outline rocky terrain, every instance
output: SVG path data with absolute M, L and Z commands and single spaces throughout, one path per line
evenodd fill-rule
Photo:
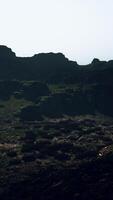
M 113 107 L 113 61 L 106 62 L 95 59 L 88 66 L 79 66 L 76 62 L 70 61 L 61 53 L 56 54 L 52 53 L 35 55 L 29 58 L 18 58 L 12 50 L 4 46 L 0 46 L 0 200 L 53 200 L 57 199 L 62 200 L 113 200 Z
M 108 199 L 106 198 L 112 199 L 113 184 L 112 180 L 113 174 L 112 168 L 113 160 L 113 119 L 95 118 L 91 116 L 82 117 L 55 119 L 42 121 L 26 122 L 2 122 L 0 130 L 0 172 L 0 198 L 3 199 L 51 199 L 69 199 L 71 196 L 71 199 Z M 105 190 L 109 189 L 109 193 Z

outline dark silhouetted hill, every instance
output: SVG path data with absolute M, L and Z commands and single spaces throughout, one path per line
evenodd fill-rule
M 106 62 L 104 61 L 99 61 L 98 59 L 94 59 L 91 64 L 84 66 L 78 65 L 76 62 L 68 60 L 62 53 L 43 53 L 37 54 L 32 57 L 25 58 L 20 57 L 16 57 L 12 50 L 4 46 L 0 46 L 0 79 L 3 80 L 17 79 L 18 80 L 37 80 L 46 82 L 51 83 L 93 83 L 97 82 L 104 83 L 113 84 L 113 61 Z
M 39 115 L 59 117 L 65 115 L 70 115 L 91 114 L 100 113 L 106 115 L 113 116 L 113 108 L 112 104 L 113 100 L 113 61 L 101 61 L 95 57 L 91 64 L 82 66 L 73 61 L 68 60 L 62 53 L 43 53 L 37 54 L 32 57 L 16 57 L 14 51 L 13 53 L 11 49 L 4 46 L 0 46 L 0 98 L 4 100 L 9 99 L 11 95 L 16 94 L 15 97 L 35 102 L 35 105 L 28 107 L 24 107 L 20 115 L 24 119 L 28 119 L 28 117 L 32 112 L 33 120 L 42 118 Z M 60 85 L 64 88 L 62 92 L 60 90 L 56 92 L 49 90 L 48 85 Z M 32 84 L 24 85 L 22 81 L 32 81 Z M 79 89 L 72 89 L 70 85 L 75 85 L 74 87 Z M 69 85 L 67 90 L 64 85 Z M 46 95 L 45 99 L 41 98 Z M 30 117 L 31 121 L 32 119 L 31 115 Z

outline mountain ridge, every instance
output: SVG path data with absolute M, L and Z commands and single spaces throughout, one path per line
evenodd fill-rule
M 78 65 L 76 61 L 72 61 L 67 58 L 61 53 L 43 53 L 35 54 L 34 56 L 30 57 L 17 57 L 15 53 L 9 48 L 5 46 L 0 46 L 0 80 L 9 80 L 13 79 L 20 80 L 37 80 L 49 83 L 83 83 L 94 82 L 94 83 L 98 81 L 105 82 L 102 80 L 107 80 L 108 84 L 109 82 L 113 82 L 112 80 L 113 72 L 113 61 L 101 61 L 98 59 L 94 58 L 92 62 L 90 64 L 86 65 Z
M 12 50 L 13 49 L 9 47 L 4 45 L 0 45 L 0 58 L 2 53 L 4 56 L 3 55 L 4 59 L 6 55 L 6 57 L 13 55 L 13 59 L 15 57 L 21 59 L 34 59 L 39 58 L 43 56 L 54 56 L 58 57 L 58 56 L 63 58 L 68 61 L 72 62 L 80 66 L 90 66 L 88 65 L 92 64 L 94 65 L 99 63 L 100 62 L 106 63 L 113 62 L 113 60 L 108 60 L 108 61 L 97 59 L 99 58 L 94 57 L 91 63 L 85 64 L 78 64 L 76 60 L 71 60 L 65 56 L 66 55 L 60 52 L 50 52 L 44 53 L 45 52 L 40 53 L 37 53 L 32 56 L 17 56 L 16 53 Z

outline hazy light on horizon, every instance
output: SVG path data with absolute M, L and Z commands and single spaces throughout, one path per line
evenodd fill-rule
M 31 56 L 34 54 L 44 52 L 61 52 L 65 54 L 65 56 L 72 60 L 76 60 L 79 64 L 85 64 L 91 62 L 94 57 L 96 57 L 102 60 L 108 60 L 113 59 L 113 0 L 9 0 L 0 0 L 0 45 L 6 45 L 11 48 L 18 56 Z

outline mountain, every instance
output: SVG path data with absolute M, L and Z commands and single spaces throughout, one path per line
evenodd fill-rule
M 32 57 L 24 58 L 16 57 L 14 51 L 13 53 L 11 49 L 4 46 L 0 46 L 0 99 L 4 100 L 9 99 L 12 95 L 16 98 L 25 99 L 34 103 L 33 105 L 28 105 L 22 109 L 19 116 L 22 120 L 31 119 L 31 120 L 40 119 L 44 116 L 54 117 L 58 116 L 60 117 L 64 115 L 74 116 L 82 114 L 91 114 L 95 115 L 97 113 L 103 114 L 109 116 L 113 116 L 113 108 L 112 104 L 113 100 L 113 61 L 101 61 L 95 57 L 91 64 L 84 66 L 78 65 L 77 62 L 71 61 L 65 57 L 62 53 L 43 53 L 37 54 Z M 57 87 L 57 93 L 54 88 L 54 87 Z M 45 99 L 41 97 L 46 95 Z
M 78 65 L 77 62 L 71 61 L 65 57 L 62 53 L 43 53 L 37 54 L 32 57 L 25 58 L 20 57 L 16 57 L 12 50 L 7 47 L 3 46 L 0 46 L 0 79 L 3 80 L 9 80 L 13 79 L 20 80 L 37 80 L 49 83 L 84 83 L 93 83 L 97 82 L 110 84 L 113 83 L 112 76 L 113 78 L 113 61 L 107 61 L 109 62 L 102 61 L 97 60 L 99 59 L 94 59 L 91 64 L 84 66 Z
M 62 53 L 43 53 L 37 54 L 31 57 L 17 57 L 11 49 L 5 46 L 0 46 L 0 200 L 51 200 L 55 199 L 64 200 L 113 200 L 113 61 L 101 61 L 96 58 L 89 64 L 85 66 L 79 65 L 75 61 L 71 61 L 65 57 Z

